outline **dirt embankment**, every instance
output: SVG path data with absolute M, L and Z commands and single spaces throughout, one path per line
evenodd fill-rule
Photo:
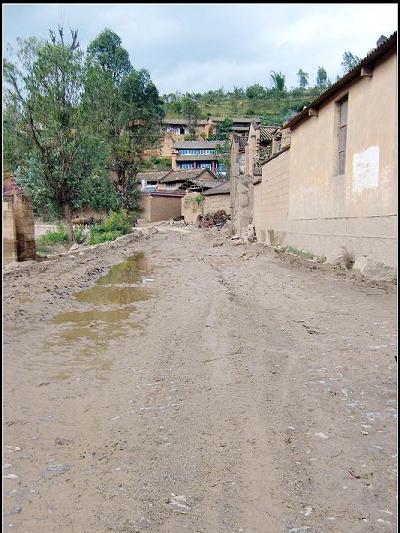
M 258 244 L 238 245 L 207 230 L 176 231 L 161 225 L 149 239 L 129 235 L 111 243 L 39 263 L 27 262 L 4 274 L 4 450 L 3 467 L 5 531 L 38 532 L 198 532 L 273 533 L 394 532 L 396 527 L 396 339 L 395 286 L 366 282 L 324 266 L 276 253 Z

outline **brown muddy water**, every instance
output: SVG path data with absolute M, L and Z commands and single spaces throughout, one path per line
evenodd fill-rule
M 111 366 L 111 362 L 93 358 L 106 352 L 110 342 L 126 335 L 128 328 L 141 328 L 140 323 L 126 322 L 138 308 L 133 304 L 155 297 L 155 291 L 148 286 L 154 281 L 152 265 L 142 252 L 138 252 L 131 256 L 125 261 L 110 268 L 108 272 L 98 280 L 94 286 L 78 292 L 74 296 L 79 306 L 76 310 L 57 314 L 52 322 L 59 327 L 56 338 L 46 344 L 46 348 L 51 350 L 55 348 L 59 349 L 72 350 L 76 361 L 82 361 L 90 359 L 99 369 L 108 370 Z M 68 379 L 70 372 L 62 372 L 57 375 L 57 379 Z M 82 304 L 86 306 L 85 310 L 81 308 Z

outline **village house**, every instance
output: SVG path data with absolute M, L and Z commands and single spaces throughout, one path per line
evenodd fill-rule
M 225 119 L 224 117 L 208 117 L 208 120 L 200 119 L 191 124 L 188 119 L 182 118 L 166 118 L 163 120 L 162 131 L 161 148 L 158 150 L 146 150 L 146 157 L 153 156 L 159 156 L 169 158 L 172 156 L 174 143 L 184 141 L 187 136 L 193 134 L 199 139 L 207 140 L 212 135 L 216 133 L 217 125 Z M 233 124 L 230 132 L 236 133 L 242 136 L 247 136 L 250 128 L 251 123 L 260 124 L 261 120 L 257 117 L 250 118 L 246 117 L 231 118 Z
M 157 191 L 172 190 L 193 190 L 201 192 L 217 186 L 220 182 L 214 173 L 207 168 L 201 168 L 197 169 L 180 171 L 170 171 L 157 183 Z
M 186 193 L 204 194 L 207 190 L 217 187 L 221 183 L 213 173 L 208 169 L 195 169 L 187 171 L 176 171 L 172 170 L 165 173 L 153 172 L 139 173 L 138 176 L 142 183 L 142 192 L 139 206 L 142 212 L 142 218 L 148 222 L 152 222 L 177 218 L 182 216 L 181 200 Z
M 290 246 L 326 258 L 333 263 L 340 254 L 347 255 L 350 262 L 376 261 L 390 267 L 397 266 L 397 62 L 397 32 L 389 38 L 381 38 L 374 49 L 354 68 L 324 92 L 300 113 L 286 123 L 284 131 L 290 129 L 290 143 L 282 143 L 262 167 L 262 175 L 254 179 L 254 205 L 253 222 L 258 240 L 269 244 Z
M 250 130 L 251 124 L 256 125 L 261 125 L 261 118 L 257 117 L 238 117 L 230 118 L 233 124 L 231 128 L 230 127 L 231 132 L 247 138 Z M 209 117 L 209 119 L 213 125 L 213 131 L 215 131 L 217 124 L 223 121 L 226 117 Z
M 161 148 L 157 154 L 163 157 L 171 157 L 172 153 L 172 145 L 177 141 L 184 140 L 187 135 L 193 134 L 197 137 L 207 139 L 214 130 L 214 126 L 211 120 L 198 120 L 193 124 L 189 123 L 189 120 L 184 118 L 166 118 L 163 120 L 162 131 L 162 139 Z
M 136 177 L 136 181 L 140 182 L 140 187 L 141 191 L 146 192 L 153 192 L 157 190 L 157 186 L 161 179 L 171 172 L 171 170 L 166 170 L 164 171 L 155 171 L 139 172 Z
M 222 174 L 226 173 L 226 169 L 221 161 L 221 155 L 217 149 L 224 143 L 221 141 L 181 141 L 173 144 L 172 149 L 172 169 L 175 170 L 204 169 L 208 169 L 217 174 Z

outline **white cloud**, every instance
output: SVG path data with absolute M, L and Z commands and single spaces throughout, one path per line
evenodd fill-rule
M 296 73 L 300 67 L 310 74 L 310 80 L 314 81 L 318 65 L 324 65 L 332 79 L 341 72 L 340 62 L 344 51 L 349 50 L 361 57 L 374 47 L 381 34 L 389 35 L 396 30 L 397 4 L 234 4 L 230 5 L 192 4 L 67 4 L 61 5 L 16 4 L 5 6 L 4 39 L 13 42 L 17 35 L 27 36 L 32 35 L 46 37 L 49 29 L 60 23 L 79 29 L 81 43 L 84 48 L 104 27 L 109 27 L 120 36 L 136 67 L 148 69 L 162 92 L 183 91 L 202 91 L 221 87 L 246 86 L 255 83 L 267 84 L 271 70 L 278 70 L 286 74 L 288 86 L 297 84 Z

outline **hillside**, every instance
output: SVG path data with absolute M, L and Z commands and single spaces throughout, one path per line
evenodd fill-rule
M 171 94 L 163 96 L 166 117 L 185 118 L 190 114 L 194 114 L 199 118 L 206 118 L 210 116 L 222 116 L 226 118 L 241 116 L 245 117 L 260 116 L 265 123 L 282 124 L 291 116 L 313 101 L 326 88 L 316 87 L 304 89 L 299 88 L 280 92 L 258 86 L 259 90 L 250 90 L 236 89 L 232 92 L 224 92 L 222 89 L 201 94 Z

